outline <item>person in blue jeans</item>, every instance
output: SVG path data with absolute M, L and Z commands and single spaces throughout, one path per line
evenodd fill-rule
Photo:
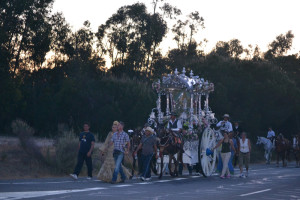
M 119 183 L 124 183 L 127 178 L 123 171 L 123 169 L 121 165 L 124 157 L 124 154 L 128 155 L 128 154 L 130 147 L 130 140 L 128 134 L 123 130 L 124 128 L 124 124 L 123 122 L 119 122 L 118 129 L 118 131 L 113 134 L 110 144 L 114 144 L 114 148 L 113 155 L 115 163 L 115 167 L 111 183 L 114 184 L 116 183 L 119 172 L 120 173 L 122 181 Z
M 142 138 L 140 143 L 137 149 L 134 153 L 136 155 L 139 150 L 142 149 L 141 157 L 142 167 L 142 172 L 140 178 L 144 181 L 150 181 L 151 179 L 151 173 L 150 166 L 153 155 L 155 155 L 156 159 L 158 158 L 157 151 L 157 147 L 156 142 L 157 144 L 156 136 L 154 135 L 154 131 L 151 127 L 147 127 L 145 130 L 145 134 Z

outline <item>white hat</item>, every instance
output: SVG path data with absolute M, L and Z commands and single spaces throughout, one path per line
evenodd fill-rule
M 224 114 L 223 118 L 230 118 L 229 114 Z
M 149 131 L 152 135 L 154 132 L 154 131 L 151 127 L 147 127 L 145 130 L 145 131 Z

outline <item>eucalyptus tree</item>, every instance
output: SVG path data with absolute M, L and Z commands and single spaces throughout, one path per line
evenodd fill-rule
M 30 62 L 35 65 L 40 65 L 45 59 L 45 54 L 49 51 L 50 39 L 49 40 L 51 28 L 49 24 L 49 17 L 51 13 L 51 7 L 54 0 L 28 0 L 24 1 L 20 0 L 2 0 L 0 6 L 0 16 L 1 42 L 1 49 L 6 49 L 8 54 L 7 56 L 9 67 L 13 72 L 15 74 L 21 67 L 26 68 Z M 22 64 L 26 60 L 28 64 Z

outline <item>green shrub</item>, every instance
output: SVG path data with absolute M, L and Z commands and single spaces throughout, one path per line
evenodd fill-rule
M 62 136 L 57 138 L 55 145 L 55 165 L 56 169 L 60 172 L 67 173 L 65 174 L 71 173 L 74 168 L 76 164 L 77 155 L 78 149 L 78 139 L 75 135 L 73 131 L 73 130 L 69 131 L 65 131 L 62 135 Z

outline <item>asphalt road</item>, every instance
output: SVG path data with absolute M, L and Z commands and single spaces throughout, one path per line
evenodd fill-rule
M 285 199 L 300 200 L 300 168 L 296 168 L 291 163 L 288 168 L 276 167 L 274 165 L 252 165 L 250 171 L 248 178 L 239 178 L 236 170 L 236 175 L 229 179 L 220 179 L 217 174 L 207 178 L 195 175 L 191 176 L 185 175 L 181 177 L 173 178 L 166 176 L 160 180 L 154 176 L 151 182 L 143 182 L 137 179 L 129 180 L 122 184 L 113 185 L 96 180 L 88 180 L 84 178 L 80 178 L 75 182 L 68 177 L 58 178 L 15 180 L 0 180 L 0 199 L 8 200 L 28 198 L 29 199 L 80 199 L 84 200 L 91 199 L 114 199 L 129 200 L 154 199 L 152 200 L 169 199 L 173 200 L 180 199 L 210 199 L 215 200 L 228 199 L 232 200 L 239 199 L 263 199 L 270 200 Z

